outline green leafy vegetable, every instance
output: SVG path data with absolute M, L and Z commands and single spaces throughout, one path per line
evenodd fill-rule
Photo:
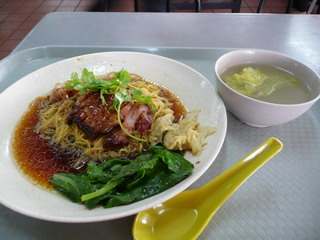
M 60 173 L 56 174 L 48 181 L 54 185 L 54 188 L 73 202 L 83 202 L 88 209 L 93 209 L 96 205 L 101 204 L 105 207 L 110 207 L 128 204 L 147 198 L 163 191 L 175 185 L 192 174 L 193 164 L 186 160 L 179 154 L 168 150 L 161 146 L 154 146 L 148 151 L 140 155 L 133 160 L 111 159 L 99 165 L 92 163 L 88 165 L 86 172 L 78 175 L 66 173 Z
M 268 75 L 261 71 L 257 69 L 250 67 L 244 67 L 240 73 L 233 74 L 232 76 L 227 76 L 223 79 L 226 83 L 229 86 L 235 90 L 245 95 L 250 97 L 257 98 L 267 96 L 273 93 L 277 89 L 284 86 L 288 86 L 292 84 L 297 84 L 297 80 L 293 77 L 280 76 L 274 75 Z

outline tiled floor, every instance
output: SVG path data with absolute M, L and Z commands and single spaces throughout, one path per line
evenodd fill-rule
M 90 9 L 97 0 L 0 0 L 0 59 L 1 59 L 8 55 L 15 47 L 28 33 L 37 23 L 42 17 L 51 12 L 68 12 L 89 11 Z M 284 13 L 286 8 L 287 0 L 267 0 L 263 12 L 266 13 Z M 109 11 L 122 12 L 134 12 L 134 7 L 133 0 L 114 0 L 112 5 L 110 7 Z M 260 0 L 242 0 L 241 9 L 240 13 L 255 13 Z M 202 12 L 231 12 L 227 9 L 203 9 Z M 184 10 L 182 8 L 179 12 L 189 12 L 192 10 Z

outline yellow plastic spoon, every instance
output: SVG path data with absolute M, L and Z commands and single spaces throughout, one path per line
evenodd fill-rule
M 283 146 L 281 142 L 275 138 L 270 138 L 244 158 L 216 178 L 211 181 L 207 184 L 197 189 L 182 192 L 171 199 L 150 209 L 138 213 L 135 218 L 132 231 L 135 240 L 191 240 L 195 239 L 199 236 L 215 213 L 220 207 L 232 194 L 236 189 L 258 169 L 281 150 Z

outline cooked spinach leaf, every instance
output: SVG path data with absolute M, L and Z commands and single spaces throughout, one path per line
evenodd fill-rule
M 150 150 L 138 156 L 132 160 L 114 159 L 108 160 L 98 165 L 90 163 L 84 173 L 77 175 L 76 174 L 62 173 L 55 174 L 49 181 L 53 185 L 56 190 L 74 202 L 83 203 L 89 210 L 100 204 L 107 208 L 122 205 L 129 204 L 144 199 L 164 191 L 173 186 L 192 174 L 193 164 L 188 161 L 180 154 L 169 150 L 161 146 L 153 146 Z

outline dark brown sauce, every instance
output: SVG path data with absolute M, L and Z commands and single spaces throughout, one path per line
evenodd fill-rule
M 41 186 L 49 189 L 53 186 L 47 181 L 56 173 L 75 173 L 80 172 L 72 168 L 71 164 L 74 160 L 74 154 L 57 151 L 50 143 L 39 136 L 39 132 L 36 131 L 36 126 L 39 119 L 38 112 L 40 104 L 44 99 L 40 97 L 30 104 L 29 108 L 18 123 L 13 136 L 12 147 L 13 155 L 19 167 L 25 175 L 31 179 L 35 183 Z M 179 99 L 175 95 L 165 88 L 162 88 L 161 94 L 173 104 L 172 109 L 174 112 L 175 122 L 177 122 L 185 116 L 186 110 Z
M 33 102 L 16 127 L 13 138 L 12 144 L 13 155 L 19 167 L 27 177 L 29 177 L 33 182 L 49 189 L 51 186 L 48 181 L 49 178 L 53 176 L 54 173 L 70 172 L 75 174 L 75 170 L 68 163 L 72 157 L 70 154 L 58 152 L 52 148 L 50 144 L 41 138 L 36 130 L 36 126 L 38 121 L 38 108 L 41 100 L 39 98 Z

